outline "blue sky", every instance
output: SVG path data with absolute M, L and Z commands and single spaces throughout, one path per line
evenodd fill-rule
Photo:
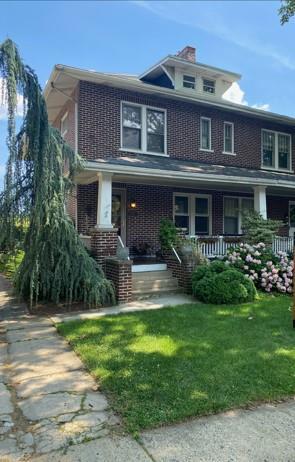
M 139 73 L 166 55 L 175 53 L 186 45 L 197 46 L 197 59 L 201 62 L 241 73 L 243 77 L 239 84 L 244 94 L 238 89 L 236 96 L 240 102 L 295 117 L 295 23 L 294 19 L 284 27 L 280 26 L 277 10 L 280 5 L 280 1 L 207 1 L 192 2 L 146 1 L 69 2 L 1 1 L 0 30 L 0 42 L 9 36 L 17 43 L 24 61 L 34 68 L 43 87 L 54 64 L 59 63 L 107 72 Z M 5 145 L 6 127 L 4 110 L 0 108 L 0 184 L 7 153 Z

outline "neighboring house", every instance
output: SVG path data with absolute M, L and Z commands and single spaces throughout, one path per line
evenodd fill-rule
M 69 211 L 80 233 L 87 236 L 94 227 L 104 236 L 96 243 L 101 260 L 106 255 L 113 253 L 118 231 L 132 257 L 148 247 L 148 253 L 155 255 L 159 247 L 159 225 L 162 218 L 170 218 L 189 235 L 236 235 L 241 233 L 242 211 L 254 208 L 264 216 L 284 220 L 285 224 L 280 231 L 283 236 L 293 235 L 295 230 L 295 137 L 295 119 L 227 101 L 222 97 L 241 76 L 235 73 L 199 63 L 196 59 L 194 47 L 186 47 L 179 54 L 166 57 L 139 75 L 109 74 L 59 65 L 54 67 L 45 89 L 45 93 L 50 121 L 61 130 L 63 136 L 85 160 L 84 170 L 78 175 L 76 197 L 69 200 Z

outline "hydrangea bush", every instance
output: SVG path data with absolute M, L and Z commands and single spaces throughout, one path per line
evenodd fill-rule
M 293 261 L 286 253 L 280 252 L 276 255 L 261 242 L 256 245 L 251 245 L 242 243 L 238 246 L 229 250 L 227 255 L 224 259 L 227 265 L 233 266 L 243 272 L 248 278 L 252 280 L 257 287 L 267 292 L 292 293 L 293 289 Z

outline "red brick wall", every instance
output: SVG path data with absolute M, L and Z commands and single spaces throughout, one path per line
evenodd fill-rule
M 68 113 L 68 130 L 64 138 L 67 143 L 71 146 L 74 151 L 75 149 L 75 104 L 73 100 L 69 100 L 62 109 L 53 124 L 57 128 L 60 130 L 61 126 L 61 119 L 67 111 Z M 67 199 L 66 207 L 69 214 L 74 223 L 76 222 L 77 200 L 77 192 L 76 187 L 69 195 Z M 77 90 L 73 96 L 75 98 L 79 97 L 78 96 L 78 91 Z
M 123 261 L 113 258 L 114 259 L 108 258 L 110 259 L 106 259 L 105 266 L 105 273 L 107 278 L 113 282 L 115 290 L 116 295 L 116 299 L 118 303 L 125 303 L 131 301 L 132 297 L 132 261 Z
M 105 270 L 105 261 L 107 257 L 112 257 L 116 256 L 118 238 L 117 237 L 117 229 L 107 230 L 93 229 L 90 231 L 91 237 L 91 251 L 94 257 L 98 264 L 102 266 L 103 270 Z
M 175 101 L 156 96 L 146 95 L 135 92 L 82 81 L 80 85 L 79 102 L 79 152 L 88 159 L 104 158 L 110 156 L 131 155 L 126 152 L 119 151 L 120 145 L 120 102 L 123 100 L 142 104 L 146 104 L 167 109 L 167 133 L 168 153 L 173 159 L 189 160 L 259 169 L 261 164 L 261 129 L 264 128 L 282 131 L 293 134 L 293 168 L 295 168 L 295 129 L 283 125 L 241 115 L 231 112 L 187 102 Z M 212 146 L 214 153 L 200 152 L 200 116 L 210 117 L 212 121 Z M 223 121 L 234 122 L 235 144 L 236 156 L 222 154 L 223 148 Z

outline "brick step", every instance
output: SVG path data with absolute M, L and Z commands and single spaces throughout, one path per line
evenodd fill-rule
M 166 270 L 162 271 L 145 272 L 133 273 L 132 276 L 132 280 L 135 282 L 145 280 L 143 281 L 150 280 L 168 279 L 172 277 L 172 272 L 169 270 Z

